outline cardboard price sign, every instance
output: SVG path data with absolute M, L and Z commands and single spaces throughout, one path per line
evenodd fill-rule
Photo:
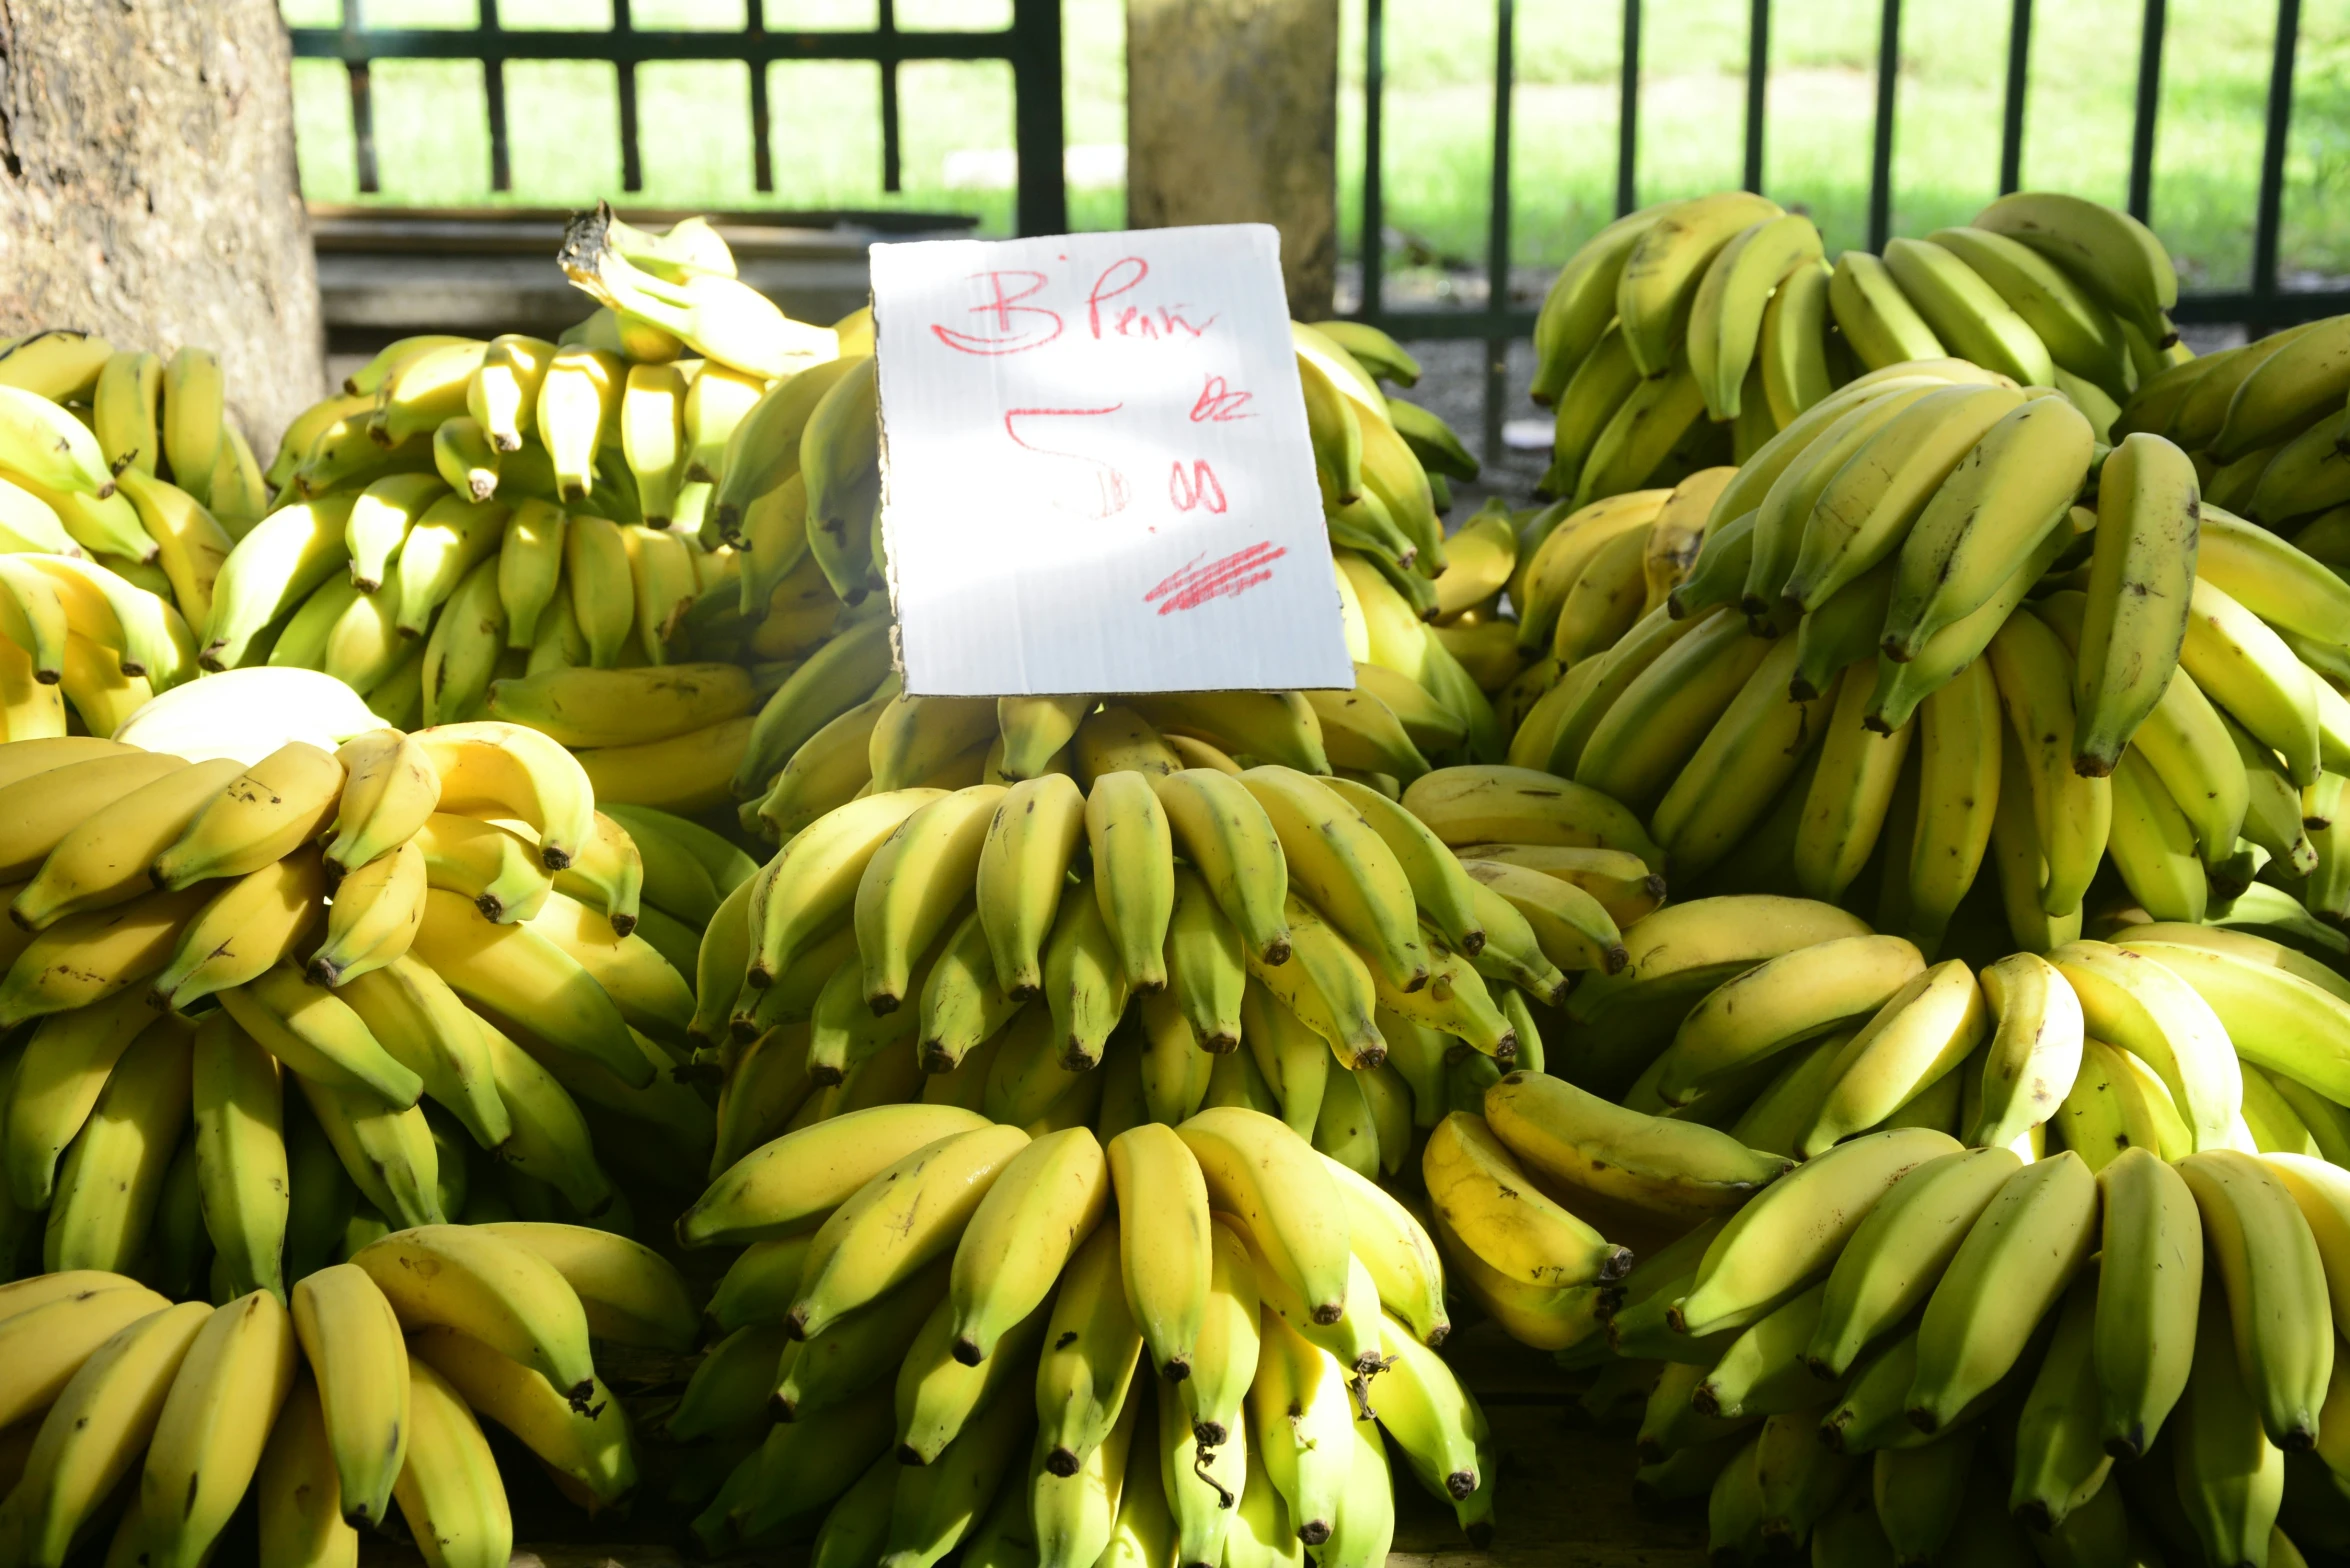
M 928 696 L 1352 687 L 1352 682 L 1272 227 L 1238 225 L 1009 240 L 876 245 L 872 257 L 883 449 L 883 531 L 907 692 Z

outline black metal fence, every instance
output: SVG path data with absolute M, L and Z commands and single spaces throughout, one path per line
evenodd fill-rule
M 511 190 L 504 71 L 508 60 L 609 62 L 616 70 L 623 191 L 643 189 L 636 67 L 651 62 L 741 62 L 749 71 L 755 190 L 774 190 L 767 67 L 775 62 L 872 61 L 880 68 L 883 190 L 900 190 L 898 65 L 916 60 L 1005 61 L 1013 73 L 1018 164 L 1015 216 L 1020 233 L 1060 233 L 1067 225 L 1063 169 L 1062 57 L 1059 0 L 1013 0 L 1010 27 L 983 31 L 908 31 L 896 27 L 894 0 L 878 0 L 877 26 L 869 30 L 771 32 L 765 27 L 762 0 L 748 0 L 746 25 L 738 30 L 640 30 L 632 25 L 630 0 L 612 0 L 610 29 L 504 29 L 496 0 L 479 0 L 478 27 L 369 29 L 361 0 L 344 0 L 340 28 L 291 28 L 295 56 L 341 61 L 348 73 L 359 191 L 378 190 L 370 85 L 371 63 L 389 58 L 475 61 L 482 67 L 494 191 Z
M 1515 0 L 1497 0 L 1485 303 L 1482 309 L 1390 308 L 1384 299 L 1383 185 L 1384 0 L 1365 0 L 1361 289 L 1360 315 L 1404 339 L 1480 339 L 1486 344 L 1485 451 L 1497 453 L 1506 398 L 1508 346 L 1531 335 L 1536 309 L 1511 299 L 1511 165 Z M 2267 97 L 2250 281 L 2247 288 L 2183 294 L 2173 318 L 2183 324 L 2243 324 L 2256 330 L 2350 310 L 2350 289 L 2287 291 L 2279 287 L 2278 239 L 2301 10 L 2300 0 L 2279 0 Z M 1868 245 L 1880 250 L 1890 234 L 1902 0 L 1882 0 L 1868 202 Z M 2145 0 L 2132 129 L 2127 206 L 2141 220 L 2148 218 L 2168 0 Z M 1623 0 L 1615 206 L 1619 216 L 1639 206 L 1637 157 L 1643 0 Z M 2011 0 L 2001 133 L 1999 191 L 2019 188 L 2034 0 Z M 1750 0 L 1743 158 L 1744 188 L 1762 191 L 1772 0 Z

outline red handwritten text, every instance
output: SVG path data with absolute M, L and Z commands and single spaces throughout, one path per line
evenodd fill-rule
M 1223 514 L 1228 508 L 1224 490 L 1210 465 L 1204 460 L 1193 462 L 1188 475 L 1184 463 L 1178 459 L 1172 466 L 1170 477 L 1170 498 L 1178 511 L 1188 512 L 1201 507 L 1213 514 Z
M 1041 418 L 1095 418 L 1115 413 L 1125 405 L 1121 403 L 1094 408 L 1023 408 L 1008 410 L 1003 419 L 1008 438 L 1025 450 L 1081 466 L 1092 484 L 1084 499 L 1055 499 L 1056 507 L 1098 519 L 1110 517 L 1125 508 L 1130 498 L 1128 481 L 1120 470 L 1097 457 L 1040 444 L 1022 435 L 1018 421 Z
M 1126 257 L 1106 268 L 1097 278 L 1087 298 L 1089 324 L 1094 338 L 1100 339 L 1103 331 L 1102 308 L 1108 301 L 1129 292 L 1140 284 L 1149 272 L 1148 263 L 1138 257 Z
M 1198 556 L 1170 575 L 1143 597 L 1145 603 L 1158 602 L 1160 615 L 1195 608 L 1212 599 L 1233 597 L 1271 578 L 1271 564 L 1286 554 L 1287 550 L 1263 541 L 1204 565 Z
M 992 297 L 970 308 L 971 315 L 993 316 L 997 337 L 961 331 L 942 324 L 933 324 L 932 331 L 947 346 L 973 355 L 998 356 L 1012 354 L 1043 346 L 1060 336 L 1065 325 L 1060 314 L 1047 308 L 1020 304 L 1046 287 L 1048 276 L 1038 271 L 992 271 L 972 276 L 985 280 Z M 1006 280 L 1026 280 L 1018 292 L 1007 293 Z M 1042 319 L 1016 324 L 1014 317 Z
M 1251 392 L 1230 390 L 1224 377 L 1212 374 L 1207 376 L 1201 393 L 1189 413 L 1190 422 L 1210 421 L 1219 423 L 1255 417 L 1242 411 L 1254 396 Z

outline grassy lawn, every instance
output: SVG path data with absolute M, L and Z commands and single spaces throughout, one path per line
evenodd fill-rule
M 902 68 L 904 192 L 881 192 L 878 71 L 852 62 L 772 67 L 775 194 L 752 190 L 747 72 L 738 64 L 668 64 L 639 69 L 648 205 L 901 208 L 977 212 L 991 233 L 1010 226 L 1011 73 L 1004 65 L 923 63 Z M 492 196 L 478 66 L 387 61 L 373 73 L 381 201 L 400 204 L 579 204 L 620 191 L 617 115 L 610 67 L 575 62 L 515 63 L 507 72 L 514 193 Z M 2152 217 L 2193 287 L 2246 282 L 2275 10 L 2257 0 L 2171 0 Z M 1387 0 L 1387 205 L 1393 266 L 1441 272 L 1483 262 L 1492 114 L 1493 8 L 1450 0 Z M 1518 0 L 1514 114 L 1513 263 L 1547 273 L 1613 212 L 1621 6 L 1610 0 Z M 1832 251 L 1864 241 L 1880 0 L 1781 0 L 1773 20 L 1765 188 L 1819 220 Z M 1996 191 L 2008 8 L 1994 0 L 1906 0 L 1895 143 L 1895 230 L 1912 234 L 1964 220 Z M 2026 116 L 2024 181 L 2119 203 L 2125 188 L 2142 0 L 2038 0 Z M 1735 185 L 1742 169 L 1747 0 L 1647 0 L 1639 149 L 1641 200 Z M 2350 0 L 2304 0 L 2281 252 L 2286 273 L 2350 274 Z M 1065 0 L 1068 141 L 1112 148 L 1124 142 L 1122 0 Z M 317 201 L 357 200 L 348 99 L 339 65 L 296 62 L 296 119 L 305 190 Z M 1362 0 L 1345 0 L 1340 190 L 1350 251 L 1359 244 Z M 874 0 L 764 0 L 771 30 L 872 26 Z M 636 26 L 740 28 L 747 0 L 633 0 Z M 897 0 L 900 27 L 1001 27 L 1010 0 Z M 500 0 L 506 27 L 609 25 L 608 0 Z M 367 0 L 371 26 L 472 26 L 475 0 Z M 1123 218 L 1123 186 L 1097 172 L 1070 191 L 1078 227 L 1115 227 Z M 336 26 L 340 0 L 282 0 L 289 22 Z

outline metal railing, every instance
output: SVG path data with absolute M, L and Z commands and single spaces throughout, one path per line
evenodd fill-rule
M 1531 335 L 1536 310 L 1510 297 L 1511 225 L 1510 182 L 1516 0 L 1497 0 L 1485 305 L 1478 309 L 1390 308 L 1385 301 L 1383 149 L 1384 0 L 1365 0 L 1364 91 L 1360 317 L 1406 339 L 1482 340 L 1487 346 L 1484 397 L 1485 452 L 1497 454 L 1507 394 L 1508 345 Z M 2279 0 L 2257 194 L 2250 284 L 2244 289 L 2184 292 L 2172 317 L 2181 324 L 2241 324 L 2262 329 L 2350 310 L 2350 289 L 2285 290 L 2280 287 L 2278 247 L 2287 140 L 2291 127 L 2301 0 Z M 1868 248 L 1879 251 L 1890 236 L 1902 0 L 1882 0 L 1867 212 Z M 2132 127 L 2127 209 L 2143 221 L 2149 214 L 2168 0 L 2145 0 Z M 1618 216 L 1639 207 L 1637 153 L 1643 0 L 1623 0 L 1615 206 Z M 2033 0 L 2012 0 L 2001 124 L 2000 193 L 2020 186 Z M 1743 158 L 1744 188 L 1762 191 L 1772 0 L 1750 0 Z
M 643 187 L 636 67 L 651 62 L 740 62 L 748 68 L 755 190 L 774 191 L 767 66 L 777 62 L 872 61 L 879 67 L 883 190 L 901 189 L 898 66 L 917 60 L 1005 61 L 1014 75 L 1016 174 L 1015 222 L 1021 234 L 1061 233 L 1067 225 L 1063 170 L 1062 47 L 1059 0 L 1013 0 L 1011 26 L 991 31 L 907 31 L 895 26 L 895 0 L 878 0 L 877 26 L 870 30 L 770 32 L 764 25 L 763 0 L 747 0 L 747 23 L 739 30 L 639 30 L 632 25 L 630 0 L 613 0 L 610 29 L 504 29 L 496 0 L 479 0 L 479 26 L 466 29 L 370 29 L 363 20 L 363 0 L 343 0 L 342 27 L 289 29 L 296 57 L 339 60 L 348 71 L 358 187 L 365 194 L 379 190 L 370 91 L 371 63 L 387 59 L 473 60 L 482 66 L 494 191 L 511 190 L 504 66 L 511 60 L 607 62 L 616 68 L 623 191 L 635 193 Z

